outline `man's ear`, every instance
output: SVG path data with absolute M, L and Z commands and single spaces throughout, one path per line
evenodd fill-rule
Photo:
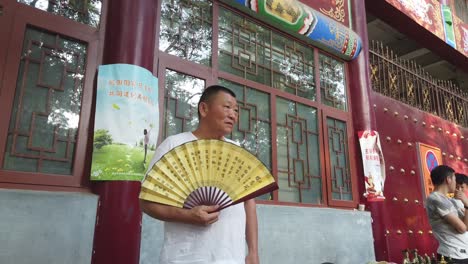
M 208 104 L 205 102 L 200 102 L 199 107 L 200 116 L 202 117 L 206 117 L 208 110 Z

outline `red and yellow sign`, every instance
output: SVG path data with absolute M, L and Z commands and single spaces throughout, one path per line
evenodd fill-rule
M 468 24 L 463 22 L 459 17 L 454 16 L 454 25 L 455 37 L 457 45 L 457 50 L 461 53 L 468 57 Z
M 437 166 L 442 164 L 442 157 L 440 149 L 423 143 L 418 143 L 418 150 L 419 164 L 422 186 L 423 190 L 425 191 L 423 195 L 425 195 L 424 198 L 426 198 L 434 189 L 430 175 L 431 170 Z

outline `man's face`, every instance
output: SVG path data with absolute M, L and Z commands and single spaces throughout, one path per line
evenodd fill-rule
M 447 183 L 449 187 L 449 192 L 453 193 L 454 192 L 455 192 L 457 186 L 456 184 L 456 180 L 455 173 L 453 173 L 447 177 Z
M 214 131 L 219 132 L 220 136 L 226 135 L 232 132 L 234 126 L 238 120 L 238 106 L 235 98 L 229 94 L 221 91 L 215 95 L 207 102 L 206 102 L 203 110 L 201 113 L 202 118 L 204 118 L 204 122 Z
M 464 184 L 457 184 L 457 189 L 462 191 L 463 192 L 467 191 L 468 189 L 466 183 L 462 183 Z

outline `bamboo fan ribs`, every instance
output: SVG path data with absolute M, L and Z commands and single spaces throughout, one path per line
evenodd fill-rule
M 188 142 L 173 149 L 167 153 L 150 169 L 146 178 L 143 182 L 139 198 L 145 200 L 187 209 L 200 205 L 220 205 L 220 210 L 227 207 L 278 189 L 276 182 L 267 168 L 253 155 L 244 149 L 234 144 L 219 140 L 197 140 Z

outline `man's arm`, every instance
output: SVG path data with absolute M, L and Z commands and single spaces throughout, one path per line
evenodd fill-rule
M 209 225 L 217 221 L 220 213 L 215 211 L 220 207 L 218 205 L 210 206 L 197 206 L 191 209 L 184 209 L 143 200 L 140 200 L 140 204 L 141 210 L 150 216 L 159 220 L 169 222 L 178 222 L 190 224 L 201 225 Z
M 246 264 L 259 264 L 258 247 L 258 228 L 256 208 L 256 204 L 254 199 L 250 199 L 244 203 L 245 210 L 246 216 L 246 237 L 248 249 L 248 254 L 246 258 Z
M 465 211 L 463 218 L 459 218 L 457 214 L 455 213 L 449 213 L 448 215 L 444 216 L 444 218 L 452 227 L 456 229 L 458 233 L 463 233 L 467 231 L 468 231 L 468 214 L 466 210 Z M 455 195 L 456 199 L 457 199 L 461 200 L 465 208 L 468 207 L 468 199 L 464 193 L 465 192 L 459 191 L 461 190 L 456 190 Z

